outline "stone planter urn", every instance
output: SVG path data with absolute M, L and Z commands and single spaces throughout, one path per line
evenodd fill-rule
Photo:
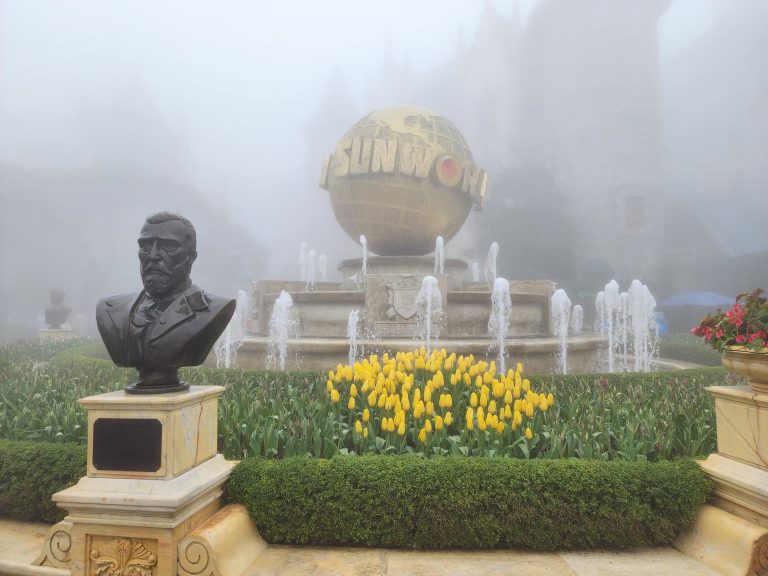
M 763 348 L 762 351 L 734 350 L 725 350 L 722 359 L 722 364 L 730 371 L 734 373 L 747 378 L 749 384 L 753 391 L 757 393 L 768 394 L 768 349 Z

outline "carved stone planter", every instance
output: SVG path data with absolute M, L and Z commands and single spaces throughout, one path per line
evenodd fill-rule
M 768 394 L 768 351 L 764 352 L 755 352 L 743 350 L 726 350 L 723 355 L 722 360 L 722 364 L 730 371 L 748 379 L 750 387 L 757 393 Z

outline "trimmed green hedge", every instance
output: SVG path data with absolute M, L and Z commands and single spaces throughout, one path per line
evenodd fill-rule
M 86 474 L 86 447 L 82 445 L 65 443 L 29 442 L 0 440 L 0 516 L 30 521 L 39 521 L 53 523 L 60 521 L 66 513 L 50 500 L 53 494 L 77 483 L 80 478 Z
M 412 456 L 336 457 L 330 460 L 295 458 L 274 461 L 249 457 L 236 467 L 227 485 L 227 500 L 244 504 L 267 542 L 278 544 L 345 545 L 425 549 L 454 548 L 468 549 L 515 548 L 530 550 L 551 550 L 585 548 L 619 548 L 668 544 L 693 520 L 698 506 L 706 501 L 711 491 L 711 481 L 693 461 L 651 463 L 583 461 L 579 460 L 539 461 L 493 458 L 453 458 L 425 459 Z
M 665 334 L 660 337 L 660 354 L 662 358 L 674 359 L 703 365 L 704 366 L 721 366 L 721 354 L 712 348 L 701 339 L 690 334 Z

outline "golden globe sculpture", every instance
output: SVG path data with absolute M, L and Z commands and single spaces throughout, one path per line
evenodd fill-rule
M 336 219 L 344 230 L 356 241 L 364 234 L 370 251 L 383 256 L 424 255 L 434 250 L 436 236 L 442 236 L 446 242 L 460 230 L 473 206 L 478 210 L 482 207 L 487 183 L 487 173 L 476 165 L 465 139 L 450 121 L 423 108 L 407 106 L 396 106 L 372 112 L 353 125 L 337 144 L 335 153 L 324 158 L 319 186 L 328 190 Z

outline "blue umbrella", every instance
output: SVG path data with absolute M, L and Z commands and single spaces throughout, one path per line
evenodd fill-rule
M 718 293 L 702 291 L 698 292 L 689 291 L 679 293 L 664 300 L 659 304 L 662 306 L 699 306 L 703 307 L 728 306 L 735 304 L 735 297 L 726 296 Z

